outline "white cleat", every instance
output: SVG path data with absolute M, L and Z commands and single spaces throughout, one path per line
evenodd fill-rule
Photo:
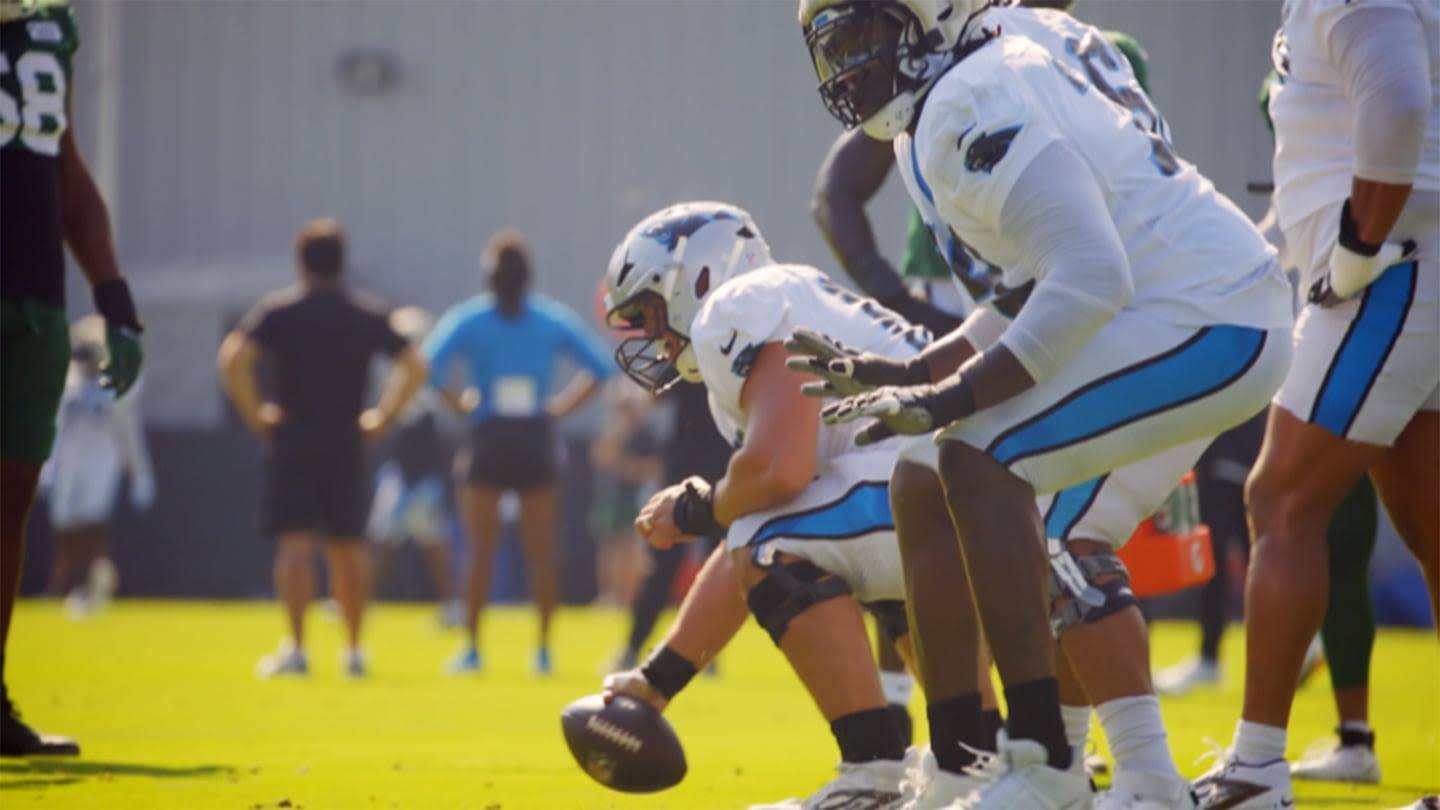
M 1095 810 L 1196 810 L 1197 804 L 1189 782 L 1177 773 L 1153 773 L 1119 770 L 1115 773 L 1111 788 L 1097 797 L 1094 806 Z
M 1218 685 L 1222 680 L 1222 673 L 1218 662 L 1206 660 L 1196 656 L 1154 673 L 1154 686 L 1158 693 L 1171 696 L 1184 695 L 1199 685 Z
M 1381 776 L 1379 763 L 1373 748 L 1373 734 L 1367 736 L 1371 743 L 1357 742 L 1348 745 L 1343 737 L 1340 745 L 1326 748 L 1318 752 L 1308 751 L 1302 759 L 1291 766 L 1291 775 L 1294 779 L 1319 781 L 1379 784 Z
M 286 641 L 276 652 L 263 656 L 257 664 L 256 669 L 257 678 L 266 679 L 289 675 L 303 676 L 308 674 L 308 660 L 303 649 L 296 647 Z
M 941 770 L 929 746 L 911 747 L 905 754 L 905 774 L 901 784 L 902 799 L 899 810 L 941 810 L 964 803 L 1004 770 L 996 754 L 972 750 L 978 760 L 962 775 Z
M 752 805 L 748 810 L 824 810 L 830 808 L 843 808 L 847 810 L 899 810 L 901 800 L 900 783 L 904 773 L 905 764 L 892 760 L 877 760 L 865 763 L 839 763 L 840 775 L 823 786 L 815 793 L 804 799 L 789 799 L 773 804 Z
M 1232 752 L 1225 752 L 1221 761 L 1212 769 L 1191 784 L 1200 810 L 1290 810 L 1295 806 L 1288 764 L 1283 758 L 1257 764 L 1243 763 Z
M 1027 739 L 1010 740 L 1002 731 L 998 738 L 999 755 L 1005 768 L 996 780 L 986 785 L 961 806 L 966 810 L 1087 810 L 1092 807 L 1093 795 L 1088 778 L 1082 768 L 1056 769 L 1047 764 L 1047 752 L 1039 742 Z

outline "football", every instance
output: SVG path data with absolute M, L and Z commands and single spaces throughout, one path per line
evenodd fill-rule
M 608 704 L 597 694 L 578 699 L 566 706 L 561 715 L 562 728 L 569 749 L 582 770 L 606 787 L 625 792 L 639 793 L 659 791 L 674 786 L 683 778 L 687 769 L 683 748 L 671 725 L 655 708 L 640 700 L 624 695 L 617 696 Z

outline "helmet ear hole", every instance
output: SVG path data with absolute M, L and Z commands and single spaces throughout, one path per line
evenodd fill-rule
M 710 284 L 710 268 L 707 266 L 703 266 L 696 279 L 694 286 L 694 295 L 697 300 L 702 298 L 708 291 Z

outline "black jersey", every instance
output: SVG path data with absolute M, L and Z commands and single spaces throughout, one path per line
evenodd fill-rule
M 42 4 L 33 14 L 0 25 L 0 297 L 8 299 L 35 299 L 58 306 L 64 305 L 64 266 L 60 159 L 60 142 L 67 126 L 66 108 L 73 56 L 78 46 L 78 35 L 70 9 L 65 4 Z

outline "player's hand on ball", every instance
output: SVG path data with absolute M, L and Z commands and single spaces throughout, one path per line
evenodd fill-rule
M 639 667 L 608 674 L 602 681 L 602 697 L 607 704 L 618 695 L 627 695 L 646 702 L 657 710 L 663 712 L 670 701 L 653 688 Z
M 786 361 L 787 368 L 822 378 L 819 382 L 806 383 L 801 390 L 808 395 L 829 398 L 852 396 L 884 385 L 908 385 L 927 381 L 924 363 L 904 363 L 872 353 L 858 351 L 824 334 L 803 327 L 795 330 L 785 342 L 785 347 L 792 355 Z

